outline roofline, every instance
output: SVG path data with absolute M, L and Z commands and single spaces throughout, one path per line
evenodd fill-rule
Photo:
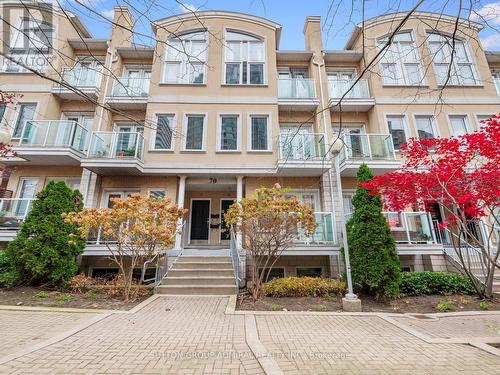
M 373 17 L 364 21 L 364 27 L 367 28 L 389 21 L 393 21 L 399 18 L 405 17 L 408 13 L 406 12 L 394 12 Z M 456 22 L 456 16 L 442 14 L 434 12 L 419 11 L 413 13 L 411 17 L 417 17 L 443 21 Z M 358 23 L 349 37 L 345 45 L 344 49 L 351 49 L 358 36 L 361 34 L 363 23 Z M 467 24 L 469 28 L 473 28 L 479 31 L 483 28 L 483 25 L 477 22 L 469 20 L 464 18 L 460 18 L 462 24 Z
M 241 12 L 236 12 L 220 10 L 208 10 L 206 11 L 202 11 L 188 12 L 174 15 L 159 19 L 151 22 L 152 30 L 156 32 L 157 25 L 161 24 L 166 25 L 172 24 L 185 21 L 202 19 L 213 18 L 226 18 L 239 19 L 252 22 L 261 25 L 263 25 L 275 31 L 277 48 L 278 50 L 282 26 L 278 23 L 265 18 Z

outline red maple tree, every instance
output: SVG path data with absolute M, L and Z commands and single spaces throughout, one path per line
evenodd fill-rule
M 479 295 L 483 297 L 491 297 L 495 269 L 500 267 L 498 260 L 500 249 L 499 233 L 500 217 L 500 115 L 495 115 L 489 119 L 483 121 L 480 129 L 469 134 L 447 138 L 417 139 L 412 137 L 402 149 L 403 164 L 398 170 L 376 177 L 371 181 L 364 184 L 371 192 L 382 194 L 386 208 L 392 211 L 401 211 L 411 206 L 429 211 L 438 204 L 444 216 L 437 229 L 445 234 L 443 241 L 453 247 L 455 254 L 453 258 L 472 281 Z M 476 230 L 480 221 L 482 230 Z M 477 272 L 477 267 L 482 268 L 481 272 Z

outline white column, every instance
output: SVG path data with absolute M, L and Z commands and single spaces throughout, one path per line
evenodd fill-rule
M 238 203 L 240 202 L 243 196 L 243 176 L 237 176 L 237 194 L 236 198 Z M 240 233 L 237 233 L 236 238 L 237 248 L 240 249 L 242 248 L 242 238 Z
M 177 204 L 179 208 L 184 208 L 185 192 L 186 176 L 180 176 L 178 194 Z M 182 231 L 178 233 L 176 235 L 175 246 L 174 250 L 180 250 L 182 247 L 182 232 L 185 229 L 183 228 L 182 227 Z M 179 219 L 178 223 L 178 227 L 181 227 L 183 223 L 183 219 Z

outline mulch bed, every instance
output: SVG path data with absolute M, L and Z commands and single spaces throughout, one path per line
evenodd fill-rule
M 84 293 L 64 292 L 32 287 L 16 287 L 14 288 L 0 288 L 0 305 L 36 306 L 55 307 L 87 308 L 96 309 L 119 310 L 129 310 L 144 300 L 150 295 L 138 298 L 134 301 L 125 303 L 120 298 L 110 297 L 103 293 Z
M 442 301 L 448 301 L 453 304 L 455 312 L 460 311 L 481 311 L 479 305 L 480 301 L 476 296 L 462 295 L 451 295 L 447 296 L 439 295 L 431 295 L 427 296 L 419 296 L 405 297 L 385 302 L 383 301 L 378 301 L 371 297 L 365 296 L 361 296 L 363 312 L 417 313 L 437 313 L 436 305 Z M 261 300 L 254 302 L 250 296 L 240 296 L 238 300 L 237 309 L 242 310 L 271 311 L 326 311 L 341 312 L 342 308 L 341 297 L 335 297 L 321 298 L 319 297 L 283 297 L 279 298 L 269 297 L 263 297 Z M 500 310 L 500 299 L 498 298 L 491 302 L 487 311 L 493 311 Z

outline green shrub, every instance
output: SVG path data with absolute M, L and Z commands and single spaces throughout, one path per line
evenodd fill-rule
M 475 290 L 471 282 L 467 277 L 457 273 L 435 272 L 425 271 L 423 272 L 406 272 L 402 274 L 402 283 L 400 289 L 401 293 L 407 295 L 438 295 L 461 294 L 474 294 Z
M 43 291 L 40 291 L 35 294 L 35 296 L 36 298 L 43 299 L 47 297 L 48 295 L 47 293 Z
M 454 307 L 453 303 L 452 303 L 448 301 L 441 301 L 437 303 L 436 307 L 435 307 L 437 311 L 442 312 L 449 311 L 453 311 L 455 307 Z
M 353 198 L 353 205 L 354 209 L 352 217 L 346 225 L 353 282 L 357 289 L 365 293 L 377 297 L 395 297 L 399 295 L 399 287 L 401 282 L 399 257 L 396 251 L 396 245 L 386 219 L 382 212 L 383 205 L 380 196 L 371 194 L 360 183 L 373 180 L 373 175 L 366 164 L 362 164 L 357 173 L 358 188 Z
M 72 296 L 70 294 L 64 293 L 59 295 L 55 298 L 56 303 L 57 302 L 63 303 L 68 302 L 72 300 Z
M 481 301 L 479 304 L 480 311 L 481 310 L 486 311 L 484 310 L 489 310 L 490 306 L 491 306 L 490 302 L 486 301 Z
M 309 277 L 287 277 L 285 278 L 278 278 L 268 282 L 263 285 L 263 291 L 266 296 L 279 297 L 322 297 L 332 295 L 341 295 L 345 293 L 345 283 L 339 280 L 333 279 Z
M 82 195 L 76 190 L 72 190 L 63 182 L 51 181 L 42 191 L 37 194 L 37 199 L 33 203 L 33 207 L 22 224 L 16 238 L 9 243 L 3 255 L 5 258 L 3 268 L 0 272 L 0 284 L 10 286 L 21 283 L 35 285 L 47 284 L 60 285 L 76 274 L 77 268 L 76 256 L 82 253 L 85 244 L 76 225 L 66 223 L 60 215 L 65 212 L 78 211 L 82 209 Z

